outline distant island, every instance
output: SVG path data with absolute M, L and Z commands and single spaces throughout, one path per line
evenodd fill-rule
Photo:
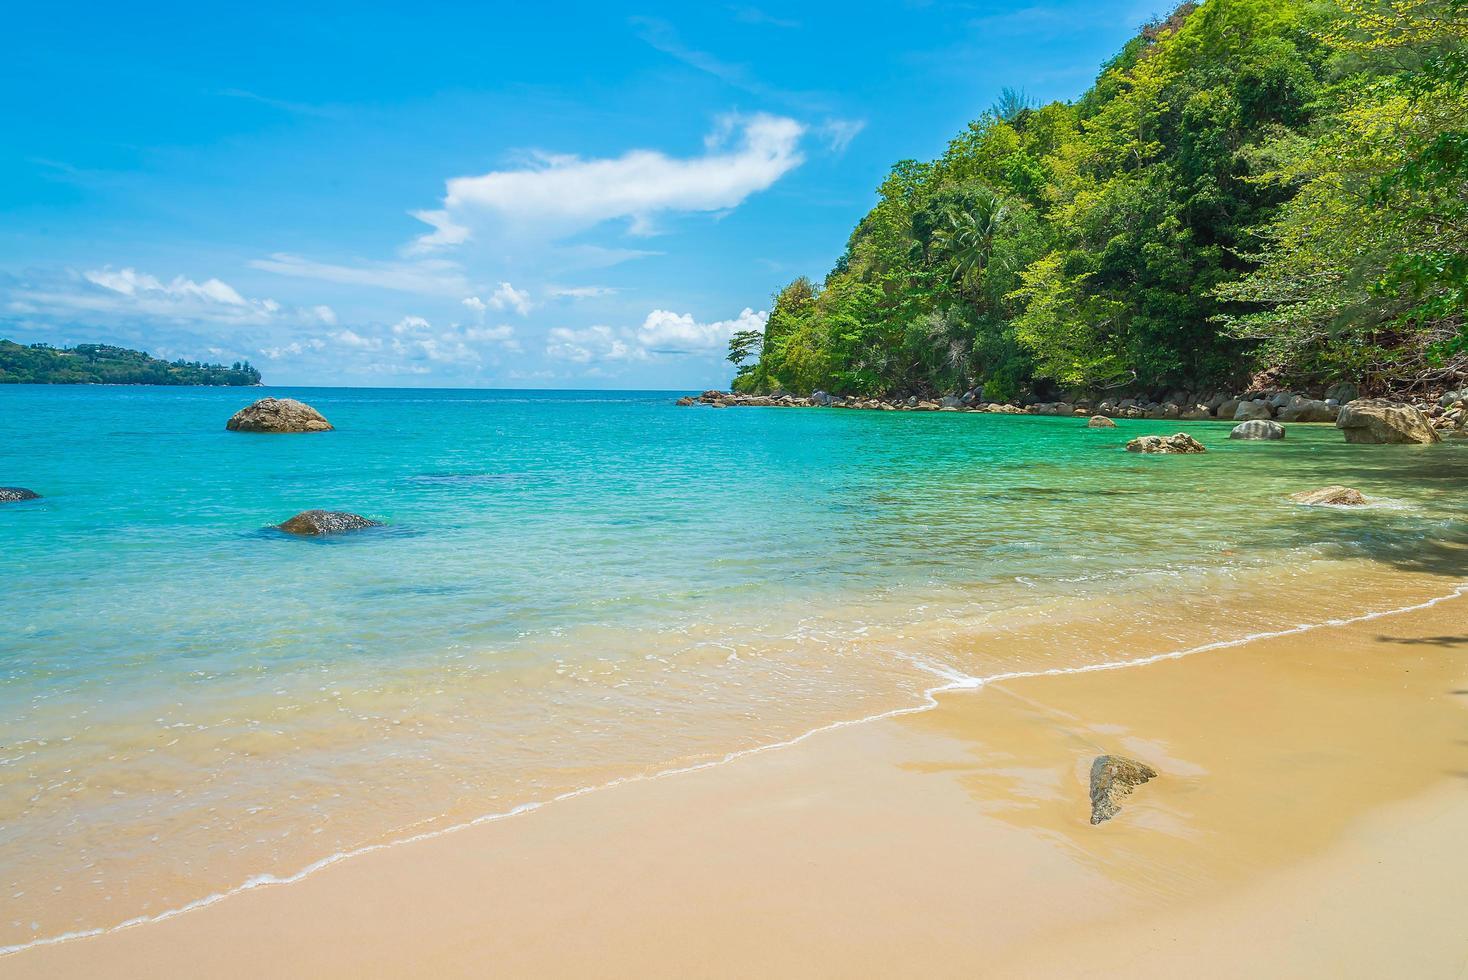
M 101 384 L 239 386 L 259 385 L 262 379 L 261 373 L 246 360 L 228 366 L 180 359 L 170 362 L 152 357 L 147 353 L 110 345 L 88 344 L 59 348 L 46 344 L 21 345 L 7 340 L 0 340 L 0 383 L 19 384 Z

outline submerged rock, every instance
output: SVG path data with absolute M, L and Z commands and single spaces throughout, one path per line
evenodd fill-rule
M 1230 433 L 1229 439 L 1250 440 L 1277 440 L 1285 438 L 1285 430 L 1283 426 L 1273 420 L 1255 419 L 1237 425 Z
M 1366 504 L 1368 499 L 1356 489 L 1337 485 L 1333 485 L 1319 489 L 1291 494 L 1290 499 L 1303 504 L 1314 505 L 1358 506 Z
M 0 503 L 7 502 L 15 502 L 27 500 L 39 499 L 40 495 L 26 488 L 18 487 L 0 487 Z
M 231 431 L 279 433 L 295 433 L 329 431 L 334 428 L 317 410 L 297 400 L 268 397 L 242 409 L 228 420 L 226 428 Z
M 1125 448 L 1129 452 L 1160 454 L 1190 454 L 1207 452 L 1205 447 L 1190 435 L 1181 432 L 1171 436 L 1142 436 L 1129 441 Z
M 370 527 L 381 526 L 380 522 L 375 521 L 347 512 L 336 512 L 321 510 L 311 510 L 300 513 L 276 527 L 287 533 L 310 536 L 336 534 Z
M 1157 777 L 1158 773 L 1143 763 L 1124 757 L 1112 755 L 1100 755 L 1093 762 L 1090 774 L 1091 824 L 1095 825 L 1114 817 L 1120 810 L 1119 802 L 1130 794 L 1135 787 Z
M 1357 444 L 1437 443 L 1441 439 L 1422 412 L 1413 406 L 1381 399 L 1358 399 L 1343 406 L 1335 424 L 1343 431 L 1346 442 Z
M 1108 418 L 1102 415 L 1095 415 L 1090 418 L 1087 424 L 1087 428 L 1116 428 L 1115 422 Z

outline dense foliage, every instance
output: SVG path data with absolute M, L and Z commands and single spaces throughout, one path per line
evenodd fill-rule
M 165 362 L 140 352 L 114 346 L 90 344 L 58 349 L 44 344 L 25 346 L 0 339 L 0 383 L 70 384 L 75 383 L 242 386 L 261 383 L 261 373 L 247 362 L 237 362 L 230 366 L 183 361 Z
M 853 231 L 844 254 L 820 287 L 802 278 L 778 293 L 763 338 L 740 335 L 731 346 L 738 390 L 832 391 L 870 395 L 954 392 L 981 384 L 990 400 L 1006 400 L 1030 388 L 1151 388 L 1239 383 L 1259 373 L 1301 384 L 1347 378 L 1374 388 L 1409 386 L 1464 362 L 1464 311 L 1468 298 L 1468 0 L 1208 0 L 1143 27 L 1078 101 L 1037 106 L 1011 90 L 932 162 L 900 161 L 878 189 L 878 202 Z

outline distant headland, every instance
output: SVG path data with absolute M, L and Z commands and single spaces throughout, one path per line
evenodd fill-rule
M 92 384 L 242 386 L 260 385 L 261 373 L 246 360 L 228 366 L 180 359 L 170 362 L 155 358 L 144 352 L 104 344 L 85 344 L 60 348 L 45 344 L 23 345 L 0 339 L 0 383 L 21 384 Z

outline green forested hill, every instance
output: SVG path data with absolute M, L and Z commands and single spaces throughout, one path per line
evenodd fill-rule
M 68 348 L 56 348 L 41 344 L 27 346 L 0 339 L 0 383 L 72 384 L 77 383 L 244 386 L 258 384 L 262 380 L 259 371 L 246 362 L 229 366 L 182 361 L 164 362 L 141 352 L 113 346 L 89 344 Z
M 740 334 L 730 343 L 737 390 L 877 394 L 953 392 L 983 383 L 989 399 L 1008 399 L 1031 387 L 1134 388 L 1239 383 L 1263 372 L 1271 382 L 1306 384 L 1346 378 L 1373 390 L 1410 388 L 1462 369 L 1468 276 L 1468 0 L 1334 0 L 1207 0 L 1147 26 L 1102 70 L 1095 85 L 1074 103 L 1035 104 L 1011 90 L 931 162 L 901 161 L 878 188 L 878 202 L 853 230 L 844 254 L 820 286 L 800 278 L 779 292 L 764 334 Z

